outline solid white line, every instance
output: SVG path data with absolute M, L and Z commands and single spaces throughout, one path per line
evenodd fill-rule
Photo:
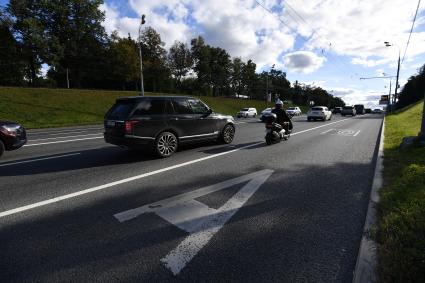
M 361 131 L 360 129 L 359 131 L 358 131 L 353 135 L 354 137 L 358 135 Z
M 65 200 L 77 197 L 83 195 L 106 189 L 115 186 L 137 180 L 165 172 L 196 163 L 214 158 L 236 152 L 247 148 L 254 147 L 265 142 L 261 141 L 253 144 L 241 147 L 231 150 L 208 156 L 190 161 L 168 167 L 142 174 L 120 180 L 102 185 L 83 190 L 69 194 L 38 202 L 28 205 L 23 206 L 13 209 L 1 212 L 0 213 L 0 218 L 22 212 L 28 210 Z M 346 118 L 348 119 L 340 120 L 335 122 L 312 128 L 293 134 L 294 135 L 310 131 L 347 120 L 351 118 Z
M 63 143 L 75 141 L 90 140 L 94 139 L 98 139 L 103 138 L 103 136 L 99 136 L 97 137 L 83 138 L 79 139 L 75 139 L 60 141 L 50 142 L 34 144 L 27 144 L 23 146 L 26 147 L 35 146 L 44 145 L 52 144 Z
M 22 161 L 10 163 L 4 164 L 0 164 L 0 167 L 25 163 L 40 161 L 45 160 L 60 158 L 65 157 L 77 155 L 82 154 L 80 153 L 72 153 L 74 154 L 70 154 L 55 156 L 35 159 Z
M 101 130 L 104 128 L 102 127 L 98 127 L 94 128 L 78 129 L 71 130 L 57 131 L 54 130 L 50 131 L 45 131 L 29 130 L 28 129 L 27 134 L 32 135 L 45 134 L 52 135 L 56 135 L 72 133 L 85 132 L 93 130 Z
M 66 136 L 50 138 L 39 139 L 31 140 L 27 140 L 30 142 L 40 141 L 51 140 L 58 139 L 73 138 L 86 136 L 90 136 L 102 134 L 100 133 L 95 133 L 93 134 L 76 135 L 74 136 Z

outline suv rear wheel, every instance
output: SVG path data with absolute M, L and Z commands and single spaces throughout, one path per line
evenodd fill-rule
M 230 144 L 233 140 L 234 139 L 235 129 L 233 125 L 227 124 L 223 129 L 219 139 L 219 141 L 226 144 Z
M 168 157 L 175 153 L 177 151 L 178 143 L 177 137 L 172 133 L 170 132 L 162 132 L 157 138 L 155 142 L 155 152 L 161 157 Z

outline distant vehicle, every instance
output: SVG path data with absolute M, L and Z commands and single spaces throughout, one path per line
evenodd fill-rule
M 355 106 L 354 104 L 355 111 L 356 109 L 356 114 L 362 115 L 365 114 L 365 109 L 364 105 L 360 104 L 356 104 Z
M 272 108 L 267 108 L 263 110 L 260 115 L 260 120 L 263 122 L 265 122 L 265 115 L 269 114 L 270 112 L 271 114 Z
M 376 109 L 373 109 L 372 113 L 375 114 L 381 114 L 384 112 L 380 109 L 378 108 L 374 108 Z
M 242 117 L 246 118 L 251 117 L 255 117 L 257 116 L 257 112 L 256 108 L 244 108 L 240 111 L 238 112 L 237 117 L 240 118 Z
M 372 109 L 368 108 L 365 108 L 365 113 L 368 114 L 372 113 Z
M 0 158 L 5 151 L 9 151 L 18 149 L 24 145 L 27 141 L 26 132 L 25 128 L 21 125 L 15 122 L 8 121 L 4 121 L 0 120 Z
M 298 116 L 302 114 L 302 112 L 300 108 L 298 107 L 289 107 L 286 111 L 286 113 L 290 116 Z
M 308 121 L 315 120 L 321 120 L 325 121 L 327 120 L 331 120 L 332 116 L 332 114 L 327 107 L 323 106 L 315 106 L 310 109 L 307 114 L 307 119 Z
M 333 110 L 333 114 L 341 113 L 342 107 L 335 107 Z
M 355 116 L 356 116 L 356 110 L 354 106 L 345 106 L 342 108 L 341 115 L 344 116 L 348 115 Z
M 118 98 L 115 103 L 105 115 L 104 124 L 104 137 L 106 142 L 126 148 L 132 148 L 136 149 L 145 147 L 152 148 L 156 154 L 162 157 L 168 157 L 175 153 L 179 145 L 185 143 L 193 143 L 208 140 L 216 140 L 227 144 L 232 142 L 235 134 L 235 127 L 233 117 L 214 113 L 213 110 L 198 99 L 190 97 L 168 96 L 137 96 L 135 97 Z

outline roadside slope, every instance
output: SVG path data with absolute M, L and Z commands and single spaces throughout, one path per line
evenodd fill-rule
M 422 102 L 386 117 L 384 157 L 384 186 L 381 190 L 381 200 L 378 206 L 379 219 L 378 240 L 380 244 L 379 255 L 379 275 L 382 282 L 425 282 L 425 276 L 425 148 L 416 146 L 405 149 L 400 149 L 400 144 L 404 136 L 416 136 L 419 132 L 423 107 Z
M 70 126 L 94 124 L 102 123 L 104 114 L 111 106 L 117 97 L 132 96 L 136 96 L 138 92 L 130 91 L 81 90 L 71 89 L 26 88 L 8 87 L 0 87 L 0 119 L 18 121 L 28 128 L 40 128 Z M 258 112 L 262 111 L 265 107 L 271 107 L 271 104 L 267 105 L 266 101 L 236 99 L 221 97 L 211 97 L 201 96 L 200 98 L 217 112 L 230 115 L 235 115 L 241 108 L 248 107 L 256 107 Z M 147 95 L 162 95 L 158 93 L 147 93 Z

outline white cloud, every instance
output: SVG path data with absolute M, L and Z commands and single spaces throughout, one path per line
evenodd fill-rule
M 284 66 L 290 71 L 307 74 L 311 73 L 320 68 L 326 59 L 324 57 L 320 57 L 313 53 L 309 51 L 298 51 L 285 55 L 283 60 L 284 62 Z
M 337 87 L 328 89 L 332 89 L 331 94 L 342 99 L 347 105 L 364 104 L 368 108 L 382 108 L 379 105 L 379 100 L 381 95 L 386 94 L 384 91 L 366 91 L 358 89 L 352 88 L 344 88 Z

